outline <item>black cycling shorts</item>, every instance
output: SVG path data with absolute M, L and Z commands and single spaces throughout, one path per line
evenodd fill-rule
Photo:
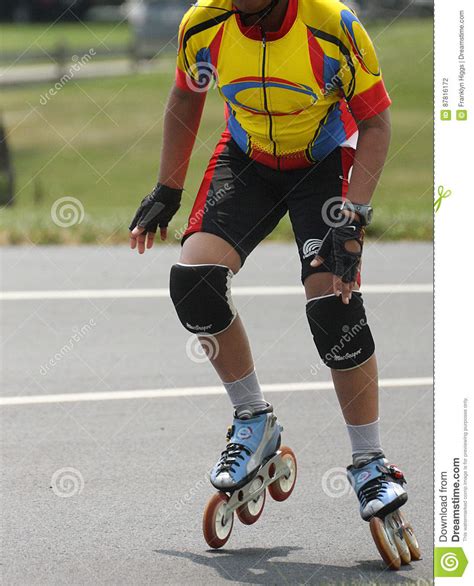
M 190 215 L 187 228 L 182 238 L 182 242 L 193 233 L 200 232 L 210 233 L 219 236 L 232 245 L 239 254 L 243 265 L 247 257 L 275 228 L 288 211 L 297 244 L 302 266 L 302 282 L 312 273 L 329 271 L 324 265 L 315 269 L 310 266 L 329 228 L 328 220 L 342 201 L 346 194 L 355 151 L 349 147 L 338 147 L 322 161 L 308 168 L 284 171 L 276 170 L 250 159 L 225 131 L 210 161 Z

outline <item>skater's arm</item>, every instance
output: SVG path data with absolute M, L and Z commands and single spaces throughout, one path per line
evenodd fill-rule
M 206 93 L 180 90 L 175 84 L 172 90 L 166 108 L 164 123 L 164 130 L 159 177 L 159 182 L 172 188 L 183 189 L 191 155 L 199 128 L 206 97 Z
M 383 112 L 366 120 L 359 122 L 359 138 L 347 197 L 350 201 L 361 204 L 369 204 L 371 200 L 384 167 L 389 147 L 391 136 L 391 124 L 390 113 L 388 109 Z
M 347 198 L 351 202 L 358 204 L 366 204 L 370 203 L 384 166 L 388 151 L 391 136 L 390 111 L 386 109 L 382 113 L 359 122 L 359 137 Z M 353 233 L 356 237 L 352 239 L 342 236 L 340 249 L 331 251 L 333 255 L 339 255 L 339 267 L 343 267 L 342 274 L 334 274 L 333 281 L 333 288 L 335 295 L 341 296 L 343 303 L 349 304 L 356 281 L 363 249 L 363 230 L 361 231 L 359 223 L 361 219 L 356 213 L 346 209 L 342 212 L 348 217 L 350 223 L 355 223 Z M 327 248 L 329 244 L 328 238 L 333 236 L 328 232 L 324 245 L 311 265 L 315 267 L 320 267 L 329 255 Z M 332 229 L 341 232 L 347 229 L 344 225 Z M 350 253 L 353 257 L 347 257 L 346 253 Z
M 164 121 L 164 132 L 158 184 L 151 193 L 142 202 L 130 226 L 130 243 L 132 250 L 137 248 L 140 255 L 153 246 L 155 234 L 159 225 L 160 229 L 161 240 L 165 240 L 167 236 L 167 226 L 180 207 L 181 196 L 192 152 L 201 120 L 206 94 L 192 91 L 184 91 L 175 85 L 172 90 L 166 107 Z

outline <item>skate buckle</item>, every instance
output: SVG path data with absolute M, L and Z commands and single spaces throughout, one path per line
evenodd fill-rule
M 393 465 L 389 464 L 388 469 L 390 474 L 394 479 L 402 482 L 406 482 L 403 472 L 397 467 Z

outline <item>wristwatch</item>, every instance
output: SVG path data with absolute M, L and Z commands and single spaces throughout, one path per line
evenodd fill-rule
M 371 224 L 373 217 L 373 209 L 370 205 L 366 204 L 359 204 L 352 202 L 348 200 L 344 200 L 341 210 L 347 210 L 357 214 L 359 216 L 361 224 L 364 226 L 368 226 Z

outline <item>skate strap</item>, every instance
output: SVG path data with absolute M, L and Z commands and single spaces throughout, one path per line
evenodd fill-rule
M 388 475 L 401 484 L 406 483 L 405 477 L 402 471 L 396 466 L 391 464 L 380 466 L 378 467 L 381 472 Z
M 406 481 L 402 471 L 397 467 L 393 465 L 375 460 L 360 468 L 360 469 L 352 469 L 352 477 L 351 482 L 353 485 L 356 492 L 363 490 L 375 480 L 380 479 L 379 482 L 386 482 L 390 480 L 397 482 L 403 485 Z

